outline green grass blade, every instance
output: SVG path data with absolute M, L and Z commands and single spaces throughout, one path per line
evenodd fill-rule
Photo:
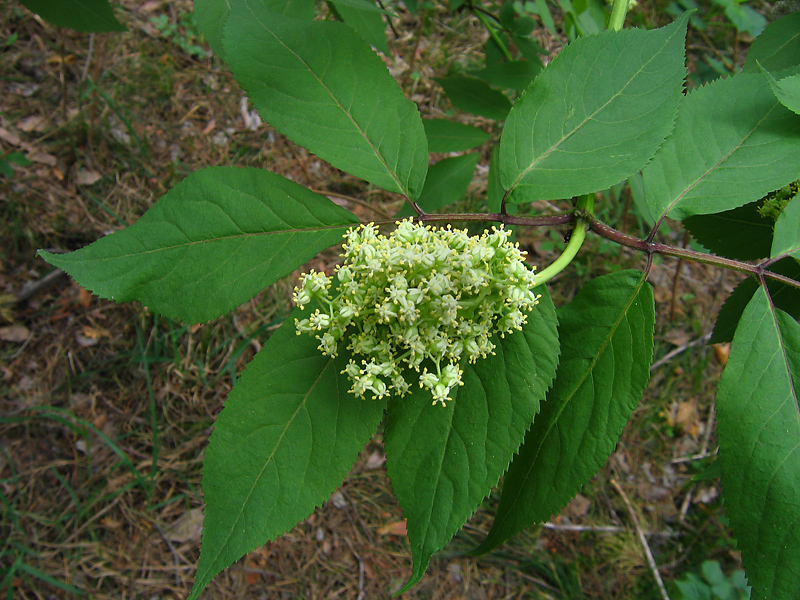
M 654 303 L 652 291 L 639 271 L 627 270 L 594 279 L 584 287 L 570 304 L 559 310 L 559 335 L 562 351 L 555 381 L 518 454 L 505 477 L 500 502 L 492 529 L 474 553 L 485 553 L 532 524 L 546 520 L 568 502 L 599 469 L 614 449 L 619 436 L 639 401 L 649 377 L 649 367 L 653 353 Z
M 347 228 L 358 222 L 355 216 L 324 197 L 273 173 L 253 168 L 212 167 L 190 175 L 163 197 L 131 227 L 105 237 L 78 251 L 60 255 L 39 252 L 50 263 L 64 270 L 83 286 L 100 296 L 121 302 L 139 300 L 155 312 L 190 322 L 204 322 L 221 315 L 253 297 L 260 290 L 293 271 L 322 250 L 338 242 Z
M 742 554 L 742 560 L 751 586 L 753 600 L 795 600 L 800 586 L 800 485 L 800 326 L 795 319 L 774 307 L 762 287 L 757 290 L 747 307 L 734 336 L 729 360 L 720 382 L 716 408 L 725 508 Z

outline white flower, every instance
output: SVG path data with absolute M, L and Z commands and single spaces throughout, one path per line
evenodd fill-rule
M 497 227 L 479 237 L 470 237 L 466 231 L 420 226 L 409 219 L 397 223 L 397 230 L 389 236 L 381 235 L 373 224 L 350 230 L 345 236 L 343 264 L 335 270 L 339 288 L 332 291 L 332 277 L 312 271 L 305 275 L 294 293 L 294 301 L 301 308 L 315 300 L 322 306 L 306 318 L 295 320 L 297 332 L 317 336 L 322 353 L 335 356 L 342 336 L 350 335 L 348 349 L 360 363 L 351 360 L 343 372 L 352 382 L 351 392 L 361 398 L 368 392 L 379 398 L 392 394 L 402 396 L 410 390 L 409 378 L 414 370 L 420 387 L 430 390 L 434 403 L 446 404 L 456 386 L 463 385 L 459 363 L 464 357 L 471 363 L 492 353 L 495 347 L 491 339 L 493 333 L 508 334 L 520 328 L 538 299 L 531 290 L 535 275 L 524 263 L 524 253 L 508 241 L 509 232 Z

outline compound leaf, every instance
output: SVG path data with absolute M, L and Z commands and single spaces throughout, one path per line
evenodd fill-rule
M 297 20 L 274 13 L 255 0 L 241 0 L 231 8 L 224 35 L 225 56 L 235 76 L 265 120 L 293 140 L 332 164 L 385 189 L 416 199 L 421 191 L 427 168 L 428 151 L 422 120 L 415 104 L 405 98 L 383 62 L 349 26 L 339 22 Z
M 517 102 L 508 117 L 501 139 L 501 182 L 505 190 L 512 190 L 508 200 L 515 202 L 562 198 L 590 192 L 616 184 L 644 166 L 670 132 L 678 105 L 684 76 L 684 44 L 687 18 L 682 18 L 668 26 L 654 31 L 630 30 L 604 33 L 579 39 L 567 46 L 538 76 Z
M 796 598 L 800 582 L 800 483 L 800 326 L 795 319 L 773 306 L 763 288 L 759 288 L 745 310 L 734 337 L 728 363 L 720 381 L 716 408 L 725 508 L 742 554 L 742 560 L 751 586 L 753 600 L 780 600 Z
M 313 337 L 296 335 L 293 319 L 289 319 L 269 340 L 243 372 L 218 418 L 205 455 L 202 483 L 205 501 L 201 556 L 190 599 L 195 599 L 212 578 L 246 553 L 286 532 L 325 501 L 339 484 L 380 422 L 385 406 L 385 401 L 359 399 L 349 392 L 349 380 L 340 373 L 350 359 L 344 347 L 336 359 L 321 354 Z
M 471 365 L 462 365 L 464 386 L 458 389 L 447 407 L 431 406 L 430 392 L 416 390 L 401 401 L 388 403 L 385 438 L 388 471 L 394 490 L 405 513 L 413 560 L 413 573 L 402 590 L 407 590 L 423 576 L 432 554 L 444 546 L 471 515 L 505 470 L 538 409 L 555 372 L 558 356 L 558 342 L 554 307 L 546 291 L 542 289 L 540 303 L 529 315 L 523 330 L 497 340 L 496 354 Z
M 722 212 L 759 199 L 766 194 L 795 180 L 800 172 L 800 118 L 779 103 L 762 74 L 740 74 L 724 79 L 717 80 L 689 93 L 682 101 L 674 131 L 653 160 L 643 171 L 647 205 L 655 218 L 666 215 L 679 220 L 691 215 Z
M 654 302 L 652 291 L 639 271 L 627 270 L 596 278 L 584 286 L 573 301 L 558 311 L 559 335 L 562 350 L 555 381 L 523 444 L 505 476 L 499 505 L 492 529 L 475 553 L 485 553 L 531 524 L 546 520 L 568 502 L 599 469 L 614 449 L 619 436 L 639 401 L 648 380 L 653 348 Z
M 465 151 L 478 146 L 490 139 L 489 134 L 479 128 L 465 124 L 444 119 L 423 119 L 424 130 L 428 141 L 428 150 L 433 153 L 443 153 Z
M 45 20 L 58 26 L 85 32 L 98 32 L 125 31 L 126 27 L 115 18 L 112 7 L 107 0 L 20 0 L 23 5 L 40 16 Z
M 39 252 L 44 259 L 67 272 L 79 283 L 99 296 L 120 302 L 139 300 L 155 312 L 192 322 L 203 322 L 224 314 L 252 297 L 260 290 L 293 271 L 322 250 L 338 242 L 346 229 L 359 222 L 355 216 L 324 197 L 273 173 L 253 168 L 212 167 L 190 175 L 164 196 L 131 227 L 107 236 L 78 251 L 62 255 Z
M 480 157 L 480 153 L 473 153 L 460 156 L 445 158 L 430 167 L 423 191 L 416 203 L 426 212 L 437 212 L 442 208 L 459 200 L 465 195 Z M 412 207 L 407 202 L 397 216 L 402 217 L 415 215 Z

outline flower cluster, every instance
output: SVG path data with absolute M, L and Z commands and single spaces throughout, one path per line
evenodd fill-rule
M 417 225 L 409 219 L 397 223 L 397 229 L 389 236 L 380 235 L 372 223 L 350 230 L 345 236 L 343 263 L 337 267 L 335 278 L 313 271 L 304 275 L 294 294 L 294 301 L 301 309 L 315 300 L 324 308 L 315 310 L 308 318 L 296 321 L 297 334 L 310 333 L 317 337 L 320 352 L 335 357 L 340 341 L 348 331 L 349 343 L 347 347 L 360 364 L 351 359 L 344 372 L 352 382 L 351 392 L 361 398 L 368 392 L 379 398 L 392 393 L 402 396 L 411 388 L 408 379 L 412 370 L 419 374 L 418 384 L 431 391 L 434 402 L 446 403 L 454 386 L 463 384 L 459 362 L 465 356 L 471 363 L 492 353 L 495 347 L 490 338 L 496 331 L 502 335 L 520 329 L 526 321 L 526 314 L 539 302 L 532 290 L 535 274 L 524 264 L 524 252 L 508 241 L 509 232 L 500 227 L 477 237 L 470 237 L 466 231 Z M 336 296 L 332 297 L 331 286 L 337 280 Z

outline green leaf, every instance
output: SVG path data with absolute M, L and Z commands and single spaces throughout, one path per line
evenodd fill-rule
M 539 75 L 518 101 L 509 115 L 501 140 L 501 181 L 505 190 L 512 190 L 508 200 L 519 202 L 570 197 L 608 187 L 621 181 L 645 165 L 671 130 L 684 76 L 683 55 L 686 22 L 684 18 L 664 28 L 652 31 L 630 30 L 610 32 L 579 39 L 566 47 Z
M 773 258 L 780 256 L 792 256 L 800 261 L 800 194 L 797 194 L 789 201 L 781 212 L 775 224 L 774 237 L 770 256 Z
M 378 6 L 369 0 L 330 0 L 337 6 L 337 10 L 342 6 L 344 6 L 367 12 L 372 12 L 381 15 L 383 14 L 388 15 L 392 15 L 393 13 Z
M 759 212 L 760 201 L 756 201 L 731 210 L 709 215 L 697 215 L 686 218 L 682 223 L 697 241 L 710 251 L 721 256 L 741 260 L 754 260 L 769 257 L 773 234 L 772 220 L 763 218 Z M 746 244 L 741 243 L 743 239 L 747 240 Z
M 511 107 L 511 102 L 503 93 L 490 87 L 485 81 L 472 77 L 435 78 L 442 87 L 453 105 L 467 112 L 500 121 L 505 119 Z
M 797 114 L 800 114 L 800 75 L 793 75 L 777 79 L 769 72 L 762 68 L 762 74 L 764 75 L 777 99 L 787 108 Z
M 85 32 L 98 32 L 125 31 L 126 27 L 119 22 L 115 17 L 111 6 L 107 0 L 20 0 L 22 4 L 45 20 L 55 25 Z
M 220 57 L 225 58 L 223 43 L 223 34 L 227 19 L 232 5 L 241 3 L 245 0 L 194 0 L 194 8 L 199 28 L 213 49 Z M 262 4 L 270 10 L 286 16 L 308 20 L 312 20 L 315 12 L 314 0 L 261 0 Z
M 558 311 L 559 333 L 562 349 L 559 366 L 553 386 L 504 479 L 500 502 L 492 529 L 475 553 L 486 552 L 532 524 L 546 520 L 568 502 L 599 469 L 614 449 L 620 434 L 640 399 L 648 380 L 653 348 L 654 304 L 652 290 L 639 271 L 627 270 L 596 278 L 584 286 L 573 301 Z
M 263 118 L 291 139 L 332 164 L 385 189 L 416 199 L 421 191 L 427 169 L 428 152 L 422 121 L 415 104 L 406 99 L 381 60 L 350 27 L 339 22 L 295 20 L 273 13 L 259 4 L 258 0 L 242 0 L 232 7 L 225 31 L 224 43 L 226 58 L 238 82 L 246 91 Z
M 445 158 L 429 168 L 429 172 L 422 193 L 417 201 L 418 205 L 426 212 L 430 213 L 437 212 L 442 208 L 459 200 L 465 195 L 480 157 L 480 153 L 472 153 L 467 155 Z M 416 214 L 407 202 L 396 216 L 400 217 L 411 216 Z
M 691 215 L 722 212 L 762 198 L 766 194 L 795 180 L 800 172 L 800 118 L 780 104 L 762 75 L 740 74 L 729 78 L 717 80 L 691 92 L 683 100 L 674 131 L 653 160 L 643 171 L 647 203 L 654 216 L 666 215 L 679 220 Z
M 40 251 L 40 255 L 51 264 L 63 269 L 79 283 L 99 296 L 121 302 L 139 300 L 155 312 L 192 322 L 203 322 L 228 312 L 283 276 L 287 275 L 324 249 L 337 243 L 348 227 L 358 223 L 357 217 L 327 199 L 275 174 L 254 168 L 212 167 L 190 175 L 164 196 L 131 227 L 103 238 L 75 252 L 59 255 Z
M 774 72 L 800 65 L 800 12 L 795 12 L 772 23 L 756 38 L 748 52 L 746 61 L 743 69 L 743 73 L 759 73 L 759 64 L 767 70 Z
M 472 73 L 477 77 L 492 85 L 503 88 L 513 89 L 517 91 L 522 91 L 528 87 L 536 75 L 542 68 L 541 62 L 534 62 L 527 60 L 518 60 L 520 61 L 502 62 Z
M 759 286 L 754 277 L 750 277 L 739 283 L 727 299 L 719 311 L 709 344 L 731 342 L 737 326 L 745 308 L 750 301 Z M 765 278 L 773 302 L 776 307 L 790 314 L 796 318 L 800 318 L 800 289 L 785 284 L 769 277 Z M 800 264 L 792 258 L 786 258 L 771 265 L 769 270 L 800 282 Z
M 465 522 L 496 483 L 520 444 L 551 382 L 557 364 L 558 346 L 554 308 L 546 290 L 541 289 L 542 297 L 538 306 L 529 314 L 528 323 L 523 329 L 496 341 L 496 354 L 471 365 L 462 365 L 464 386 L 459 389 L 446 407 L 431 406 L 431 395 L 418 390 L 403 399 L 390 402 L 387 411 L 385 438 L 388 474 L 407 520 L 408 535 L 413 557 L 413 573 L 401 592 L 410 588 L 423 576 L 432 554 L 442 548 Z
M 752 590 L 752 600 L 780 600 L 796 598 L 800 585 L 800 506 L 800 411 L 798 395 L 800 391 L 800 326 L 795 319 L 771 305 L 764 289 L 760 287 L 748 305 L 734 337 L 728 363 L 720 381 L 716 408 L 725 508 L 742 554 L 742 559 Z
M 429 151 L 433 153 L 443 153 L 464 151 L 476 147 L 490 139 L 489 134 L 476 127 L 443 119 L 423 119 L 424 130 L 427 137 Z
M 365 0 L 339 0 L 331 2 L 345 23 L 354 29 L 359 36 L 370 45 L 386 55 L 390 55 L 386 34 L 386 22 L 381 13 L 387 13 L 375 5 Z
M 349 381 L 340 373 L 350 358 L 345 350 L 335 359 L 322 355 L 317 348 L 318 341 L 310 336 L 296 336 L 293 320 L 289 319 L 267 342 L 246 369 L 225 402 L 225 407 L 218 417 L 205 456 L 202 481 L 205 503 L 201 556 L 190 599 L 196 598 L 212 578 L 248 552 L 286 532 L 325 501 L 339 484 L 380 422 L 385 405 L 385 401 L 356 399 L 349 391 Z

